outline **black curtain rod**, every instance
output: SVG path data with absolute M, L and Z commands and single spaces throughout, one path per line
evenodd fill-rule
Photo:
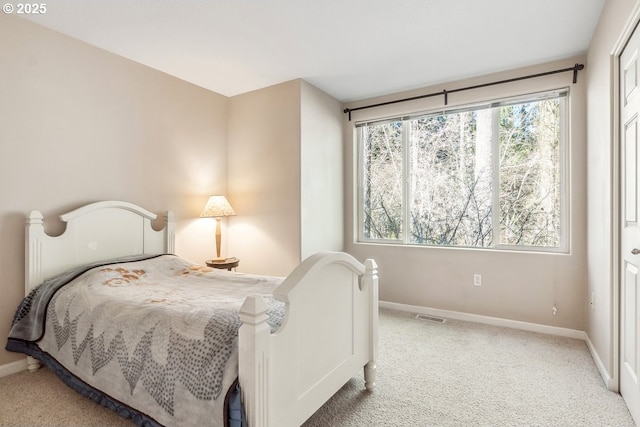
M 397 103 L 411 101 L 440 95 L 444 96 L 444 104 L 448 105 L 448 95 L 452 93 L 475 89 L 501 84 L 550 75 L 564 72 L 573 71 L 573 83 L 577 83 L 577 77 L 578 71 L 584 69 L 584 65 L 576 63 L 573 67 L 566 68 L 545 72 L 519 77 L 471 86 L 449 90 L 443 90 L 438 92 L 390 101 L 353 108 L 346 108 L 342 111 L 349 114 L 349 121 L 351 121 L 351 112 L 371 108 L 383 106 Z

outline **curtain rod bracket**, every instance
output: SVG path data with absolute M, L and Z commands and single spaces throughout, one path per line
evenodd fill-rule
M 577 84 L 577 80 L 578 70 L 580 70 L 584 69 L 584 66 L 585 65 L 576 63 L 573 69 L 573 84 Z
M 448 105 L 448 94 L 446 90 L 443 90 L 444 100 L 444 105 Z

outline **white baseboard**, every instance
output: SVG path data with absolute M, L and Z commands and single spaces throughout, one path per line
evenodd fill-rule
M 615 392 L 619 392 L 618 384 L 614 380 L 600 358 L 593 344 L 587 335 L 585 341 L 596 366 L 605 384 L 609 390 Z
M 27 369 L 27 359 L 25 358 L 8 364 L 0 365 L 0 378 L 6 376 L 20 372 Z
M 587 341 L 587 336 L 584 331 L 519 321 L 460 312 L 417 306 L 396 303 L 383 301 L 379 301 L 379 307 L 430 315 L 440 317 L 472 322 L 504 327 L 566 337 L 583 340 Z

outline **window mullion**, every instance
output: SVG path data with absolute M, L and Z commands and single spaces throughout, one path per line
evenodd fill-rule
M 500 245 L 500 164 L 500 145 L 499 124 L 500 108 L 496 107 L 492 109 L 492 140 L 491 144 L 492 148 L 492 153 L 491 178 L 492 176 L 491 192 L 492 206 L 491 204 L 492 238 L 492 246 L 495 247 Z
M 356 237 L 357 241 L 365 241 L 364 228 L 364 181 L 364 136 L 364 132 L 362 127 L 358 127 L 356 130 L 356 138 L 357 142 L 355 151 L 357 158 L 356 199 L 357 209 L 357 232 Z
M 403 220 L 402 229 L 403 243 L 410 243 L 409 235 L 410 233 L 410 208 L 409 203 L 411 194 L 411 180 L 410 161 L 411 155 L 410 148 L 411 130 L 410 121 L 404 119 L 402 132 L 403 142 L 403 189 L 402 202 Z

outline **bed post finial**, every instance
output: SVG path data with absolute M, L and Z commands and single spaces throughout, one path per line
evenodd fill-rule
M 43 216 L 40 211 L 35 211 L 35 210 L 30 212 L 26 219 L 27 224 L 42 224 L 43 222 Z
M 378 337 L 379 303 L 377 265 L 373 259 L 367 259 L 364 264 L 365 270 L 363 277 L 364 289 L 370 293 L 370 305 L 371 309 L 369 326 L 370 325 L 369 337 L 370 347 L 369 362 L 365 365 L 364 370 L 365 386 L 367 390 L 371 391 L 375 388 L 376 370 L 376 363 L 378 352 Z
M 268 400 L 269 380 L 269 353 L 270 327 L 267 322 L 269 316 L 267 315 L 268 307 L 263 298 L 259 296 L 249 296 L 245 300 L 240 310 L 240 318 L 242 324 L 239 330 L 239 379 L 244 407 L 245 407 L 248 425 L 252 427 L 269 427 L 269 416 L 268 412 L 269 406 Z

